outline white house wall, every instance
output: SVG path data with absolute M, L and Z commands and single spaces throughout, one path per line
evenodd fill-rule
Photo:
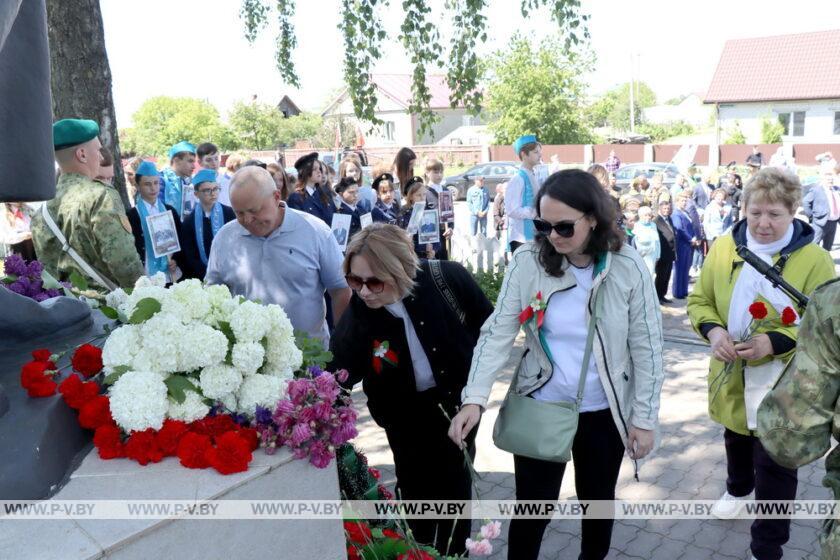
M 737 121 L 738 126 L 745 135 L 747 143 L 759 143 L 761 139 L 761 123 L 764 118 L 777 118 L 778 113 L 805 111 L 804 136 L 786 136 L 782 139 L 787 142 L 808 143 L 840 143 L 840 135 L 833 134 L 834 124 L 834 113 L 840 110 L 840 99 L 834 100 L 811 100 L 792 102 L 773 102 L 720 104 L 719 111 L 720 141 L 724 143 L 734 129 Z

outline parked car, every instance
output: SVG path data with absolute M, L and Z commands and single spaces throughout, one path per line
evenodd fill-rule
M 645 175 L 649 181 L 657 173 L 663 173 L 664 177 L 663 184 L 670 188 L 673 184 L 676 177 L 680 172 L 676 165 L 667 163 L 638 163 L 636 164 L 629 164 L 621 166 L 616 172 L 616 187 L 623 192 L 629 188 L 634 178 L 640 175 Z
M 476 176 L 484 176 L 485 184 L 492 197 L 495 190 L 495 185 L 509 181 L 518 170 L 519 164 L 515 162 L 507 161 L 492 161 L 473 166 L 465 172 L 459 175 L 446 177 L 443 184 L 448 188 L 457 190 L 457 199 L 465 199 L 467 190 L 471 187 Z

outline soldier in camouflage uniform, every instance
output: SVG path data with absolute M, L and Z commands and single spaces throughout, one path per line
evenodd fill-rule
M 822 457 L 831 445 L 831 435 L 840 440 L 840 278 L 824 284 L 814 292 L 800 326 L 797 350 L 794 358 L 775 387 L 763 400 L 758 411 L 758 434 L 767 453 L 782 466 L 796 468 Z M 840 514 L 826 520 L 820 537 L 823 560 L 837 560 L 840 556 Z M 836 446 L 826 459 L 826 474 L 822 484 L 833 491 L 835 500 L 840 500 L 840 446 Z
M 121 287 L 131 287 L 144 272 L 143 266 L 135 249 L 130 226 L 120 196 L 114 188 L 93 179 L 99 171 L 100 157 L 99 152 L 98 125 L 93 121 L 65 119 L 55 123 L 53 130 L 56 159 L 62 172 L 57 185 L 55 198 L 46 203 L 48 211 L 70 245 L 88 265 L 108 280 Z M 67 279 L 73 270 L 86 277 L 85 271 L 65 251 L 40 212 L 32 219 L 31 230 L 37 254 L 47 270 L 61 279 Z M 90 288 L 102 292 L 108 289 L 90 278 Z

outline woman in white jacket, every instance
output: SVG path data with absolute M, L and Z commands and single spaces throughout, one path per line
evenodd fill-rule
M 635 246 L 639 254 L 643 259 L 652 277 L 654 276 L 656 263 L 660 256 L 661 249 L 659 236 L 656 225 L 652 220 L 652 210 L 646 206 L 640 208 L 638 213 L 639 219 L 633 230 Z
M 621 461 L 626 449 L 633 460 L 641 459 L 653 449 L 658 422 L 659 395 L 663 378 L 661 317 L 652 278 L 636 250 L 623 243 L 623 235 L 616 225 L 614 205 L 594 177 L 580 170 L 566 170 L 551 175 L 536 196 L 536 242 L 527 243 L 515 253 L 506 274 L 495 311 L 483 325 L 462 397 L 463 406 L 450 425 L 449 435 L 459 446 L 478 423 L 495 379 L 508 360 L 520 327 L 525 331 L 525 349 L 510 390 L 519 395 L 547 402 L 576 401 L 580 380 L 584 383 L 577 429 L 572 446 L 577 495 L 580 500 L 613 500 Z M 557 500 L 565 463 L 514 454 L 517 500 Z M 510 526 L 508 558 L 518 560 L 537 559 L 548 520 L 513 519 Z M 613 520 L 589 518 L 582 523 L 581 559 L 603 559 L 609 552 Z M 585 347 L 593 305 L 597 305 L 592 351 L 584 369 Z M 541 426 L 534 426 L 534 436 L 538 438 Z
M 731 207 L 725 203 L 727 195 L 724 189 L 720 188 L 713 191 L 711 201 L 704 210 L 703 223 L 703 229 L 709 244 L 729 230 L 732 226 L 731 213 Z

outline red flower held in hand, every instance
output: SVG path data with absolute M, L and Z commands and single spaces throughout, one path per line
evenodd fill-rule
M 68 377 L 58 386 L 58 390 L 62 395 L 65 402 L 68 406 L 76 410 L 81 409 L 84 404 L 99 394 L 100 388 L 96 382 L 82 382 L 78 375 L 73 374 Z
M 89 378 L 99 373 L 103 369 L 102 354 L 101 349 L 90 344 L 83 344 L 76 349 L 71 359 L 72 367 L 87 378 Z
M 97 395 L 89 400 L 80 408 L 78 422 L 84 428 L 94 430 L 103 425 L 114 423 L 110 410 L 109 398 L 104 395 Z
M 158 445 L 154 428 L 150 428 L 140 432 L 133 432 L 125 443 L 125 456 L 136 461 L 142 465 L 146 465 L 150 462 L 156 463 L 162 460 L 163 454 Z
M 795 324 L 798 318 L 796 311 L 792 308 L 788 306 L 784 308 L 781 317 L 781 321 L 785 326 L 789 326 Z
M 767 308 L 763 302 L 757 301 L 749 305 L 749 312 L 754 320 L 761 320 L 765 318 L 768 314 Z
M 344 521 L 344 529 L 348 539 L 353 543 L 364 546 L 372 541 L 372 535 L 370 527 L 366 523 L 359 521 Z
M 29 397 L 47 397 L 55 394 L 57 386 L 52 377 L 56 365 L 48 361 L 33 361 L 27 363 L 22 367 L 21 374 L 21 386 L 26 389 Z
M 212 447 L 210 436 L 189 432 L 180 439 L 177 451 L 177 455 L 181 463 L 184 467 L 198 469 L 208 468 L 210 464 L 206 457 L 207 453 Z
M 215 438 L 216 443 L 216 447 L 208 449 L 205 456 L 209 462 L 216 470 L 222 474 L 230 474 L 247 470 L 249 464 L 252 459 L 252 455 L 249 442 L 235 432 L 228 432 Z
M 98 451 L 100 458 L 105 460 L 124 457 L 124 447 L 122 443 L 121 431 L 116 424 L 107 424 L 97 428 L 93 440 L 94 444 Z
M 47 349 L 37 349 L 32 352 L 32 354 L 34 361 L 39 362 L 49 362 L 51 357 L 51 352 Z

